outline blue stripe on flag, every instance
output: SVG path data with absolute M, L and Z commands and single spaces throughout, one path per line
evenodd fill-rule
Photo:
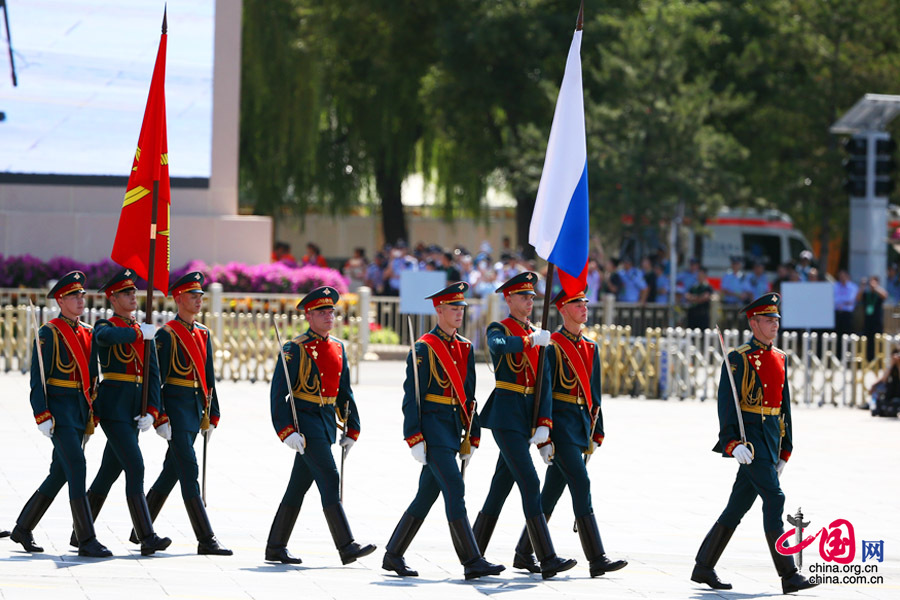
M 588 191 L 587 162 L 585 162 L 582 174 L 568 204 L 567 211 L 554 247 L 549 256 L 548 260 L 574 278 L 578 278 L 587 263 L 589 238 Z

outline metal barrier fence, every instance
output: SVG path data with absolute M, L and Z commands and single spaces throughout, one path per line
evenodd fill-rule
M 601 304 L 591 306 L 589 322 L 598 323 L 585 332 L 599 343 L 604 394 L 681 399 L 690 398 L 715 399 L 723 357 L 714 331 L 677 328 L 662 325 L 669 317 L 669 306 L 618 304 L 606 297 Z M 216 283 L 209 288 L 209 307 L 197 319 L 211 328 L 217 376 L 223 380 L 269 381 L 277 363 L 277 345 L 273 322 L 277 322 L 286 340 L 306 330 L 304 313 L 296 309 L 296 296 L 276 294 L 225 294 Z M 868 388 L 884 371 L 892 345 L 900 341 L 900 335 L 876 335 L 875 356 L 867 361 L 865 336 L 788 332 L 783 332 L 779 344 L 786 354 L 793 401 L 857 407 L 868 402 Z M 345 340 L 353 382 L 358 380 L 359 364 L 369 351 L 393 350 L 402 355 L 409 344 L 409 331 L 397 297 L 371 297 L 367 288 L 343 296 L 333 334 Z M 54 303 L 45 303 L 45 290 L 0 290 L 0 371 L 28 371 L 33 340 L 28 297 L 37 303 L 38 323 L 44 323 L 58 314 Z M 473 341 L 478 361 L 488 361 L 484 336 L 487 324 L 506 315 L 501 297 L 470 300 L 463 333 Z M 91 293 L 83 319 L 89 323 L 110 315 L 104 296 Z M 174 317 L 174 302 L 159 296 L 155 301 L 154 321 L 160 324 Z M 726 346 L 733 349 L 751 338 L 749 330 L 725 329 Z M 414 318 L 416 336 L 436 325 L 435 316 Z M 377 329 L 393 332 L 390 345 L 369 342 Z M 552 310 L 549 326 L 554 329 L 559 323 L 557 311 Z M 539 317 L 542 305 L 537 301 L 533 314 Z

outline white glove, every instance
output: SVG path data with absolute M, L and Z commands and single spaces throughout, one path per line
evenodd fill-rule
M 355 440 L 343 433 L 339 441 L 339 445 L 344 449 L 345 449 L 345 453 L 349 453 L 349 451 L 355 443 Z
M 133 419 L 137 422 L 138 429 L 142 432 L 148 431 L 153 424 L 154 420 L 153 415 L 148 414 L 141 416 L 137 416 Z
M 775 468 L 778 476 L 780 477 L 781 476 L 786 465 L 786 461 L 782 459 L 779 459 L 778 463 L 777 463 Z
M 38 428 L 42 434 L 49 438 L 52 438 L 54 427 L 54 422 L 52 418 L 44 421 L 38 424 Z
M 204 434 L 206 437 L 207 444 L 211 441 L 211 437 L 213 433 L 216 428 L 216 426 L 210 423 L 210 424 L 207 430 L 205 430 Z
M 541 425 L 537 427 L 533 436 L 529 440 L 529 444 L 541 444 L 545 442 L 549 439 L 550 429 L 546 426 Z
M 305 451 L 305 445 L 306 445 L 304 436 L 296 432 L 292 432 L 284 441 L 285 444 L 292 449 L 302 455 Z
M 474 446 L 470 446 L 470 452 L 465 454 L 461 453 L 460 452 L 459 456 L 462 461 L 466 461 L 470 460 L 476 449 L 476 447 Z
M 539 447 L 539 452 L 545 464 L 549 465 L 552 464 L 552 460 L 554 452 L 554 447 L 552 443 L 545 444 L 546 445 Z
M 156 427 L 156 433 L 166 441 L 170 441 L 172 438 L 172 432 L 171 427 L 169 422 L 166 422 Z
M 414 459 L 424 465 L 427 464 L 425 444 L 424 442 L 420 442 L 411 447 L 411 452 Z
M 537 329 L 530 334 L 531 346 L 546 346 L 549 344 L 551 335 L 549 330 L 543 329 Z
M 140 328 L 142 335 L 145 341 L 153 339 L 156 333 L 157 329 L 155 325 L 146 323 L 141 323 Z
M 739 463 L 743 465 L 748 465 L 752 463 L 753 457 L 751 452 L 748 447 L 742 444 L 738 444 L 731 453 Z

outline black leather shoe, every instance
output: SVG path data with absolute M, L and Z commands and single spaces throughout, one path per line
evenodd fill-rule
M 112 552 L 98 541 L 96 537 L 79 544 L 78 555 L 85 557 L 104 558 L 112 556 Z
M 45 550 L 36 544 L 31 531 L 23 528 L 16 525 L 10 535 L 10 539 L 14 542 L 21 544 L 26 551 L 32 553 L 41 553 Z
M 408 567 L 403 556 L 394 555 L 386 552 L 383 559 L 382 569 L 395 572 L 402 577 L 418 577 L 418 572 Z
M 618 560 L 612 561 L 604 555 L 596 559 L 590 561 L 590 573 L 591 577 L 601 576 L 608 572 L 611 572 L 619 570 L 627 566 L 628 562 L 625 560 Z
M 161 537 L 154 533 L 152 535 L 141 541 L 141 555 L 145 556 L 149 556 L 153 554 L 157 551 L 162 551 L 169 547 L 171 543 L 171 539 L 167 537 Z
M 233 555 L 232 550 L 222 547 L 214 535 L 212 537 L 205 540 L 198 541 L 198 555 L 214 555 L 229 556 Z
M 505 570 L 504 566 L 488 562 L 484 557 L 479 557 L 464 565 L 464 576 L 466 580 L 469 580 L 486 576 L 498 575 Z
M 0 538 L 8 537 L 10 536 L 10 532 L 5 530 L 0 530 Z
M 815 583 L 812 583 L 802 575 L 798 573 L 794 573 L 793 575 L 782 580 L 782 585 L 783 593 L 786 594 L 808 589 L 815 587 L 819 584 Z
M 520 569 L 536 574 L 541 573 L 541 569 L 540 565 L 533 554 L 527 556 L 517 553 L 514 555 L 513 568 Z
M 541 563 L 541 571 L 542 579 L 548 579 L 553 577 L 559 573 L 569 570 L 576 566 L 577 562 L 575 559 L 564 559 L 554 555 L 552 558 L 547 559 Z
M 265 553 L 265 560 L 272 562 L 279 562 L 283 564 L 299 564 L 303 563 L 301 559 L 292 555 L 286 547 L 275 547 L 267 546 Z
M 352 563 L 358 559 L 371 554 L 376 550 L 376 546 L 371 544 L 363 546 L 355 542 L 352 542 L 344 547 L 339 549 L 339 554 L 343 565 Z
M 733 587 L 731 584 L 722 582 L 719 578 L 714 569 L 695 565 L 691 576 L 691 580 L 697 583 L 705 584 L 713 589 L 722 590 L 729 590 Z

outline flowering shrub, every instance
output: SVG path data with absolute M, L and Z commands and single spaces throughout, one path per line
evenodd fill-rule
M 305 293 L 319 286 L 326 285 L 334 287 L 343 295 L 348 289 L 348 281 L 336 270 L 315 266 L 292 267 L 281 263 L 250 265 L 235 262 L 224 265 L 208 265 L 200 261 L 195 261 L 170 272 L 172 281 L 190 271 L 202 271 L 206 277 L 206 284 L 215 282 L 222 283 L 225 292 L 270 293 Z M 79 270 L 85 273 L 89 290 L 98 288 L 117 272 L 121 267 L 109 259 L 93 263 L 82 263 L 66 257 L 57 257 L 45 262 L 30 255 L 7 257 L 0 255 L 0 287 L 13 288 L 43 288 L 51 281 L 73 270 Z M 138 287 L 146 289 L 144 282 L 138 282 Z

